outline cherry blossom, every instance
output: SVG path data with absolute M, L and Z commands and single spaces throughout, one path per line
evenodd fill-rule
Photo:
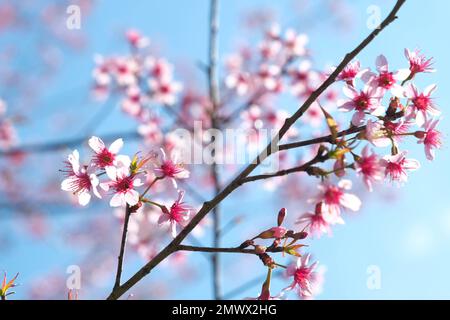
M 169 105 L 169 106 L 174 104 L 176 100 L 176 94 L 181 91 L 182 87 L 180 83 L 171 81 L 163 78 L 159 79 L 152 79 L 154 78 L 148 80 L 149 87 L 152 93 L 152 98 L 155 102 L 160 103 L 164 105 Z
M 289 266 L 286 272 L 287 276 L 293 277 L 291 285 L 283 289 L 283 291 L 288 291 L 296 289 L 299 296 L 303 298 L 307 298 L 311 297 L 313 293 L 312 286 L 316 279 L 316 274 L 315 270 L 319 262 L 310 263 L 310 254 L 307 254 L 302 257 L 297 259 L 296 263 Z
M 304 34 L 297 34 L 293 29 L 289 29 L 285 31 L 285 35 L 283 40 L 283 44 L 289 54 L 289 55 L 296 56 L 303 56 L 307 54 L 306 46 L 309 41 L 308 35 Z
M 68 156 L 68 160 L 66 162 L 67 169 L 65 171 L 67 178 L 61 182 L 61 190 L 72 192 L 73 194 L 78 196 L 78 200 L 80 205 L 85 206 L 90 202 L 91 196 L 90 192 L 91 190 L 98 198 L 102 198 L 97 189 L 99 182 L 96 174 L 90 172 L 90 167 L 80 165 L 79 158 L 79 153 L 76 149 Z
M 149 45 L 150 41 L 149 39 L 141 35 L 139 31 L 132 29 L 131 29 L 126 32 L 126 37 L 131 46 L 135 48 L 143 48 Z
M 129 167 L 131 161 L 129 157 L 124 155 L 118 155 L 118 153 L 123 146 L 123 140 L 119 139 L 115 140 L 107 149 L 104 143 L 100 138 L 94 136 L 89 139 L 89 145 L 91 149 L 95 152 L 95 154 L 92 160 L 93 165 L 97 166 L 99 168 L 103 169 L 108 167 L 121 165 L 125 167 Z
M 248 93 L 250 89 L 251 83 L 251 78 L 249 74 L 244 72 L 236 72 L 228 75 L 225 80 L 225 83 L 228 88 L 231 89 L 235 90 L 238 95 L 242 96 Z
M 396 181 L 400 183 L 407 181 L 408 177 L 408 171 L 412 171 L 416 170 L 420 168 L 420 164 L 417 160 L 411 159 L 407 159 L 406 156 L 407 152 L 403 151 L 395 155 L 388 155 L 384 157 L 381 161 L 382 164 L 385 168 L 385 176 L 388 177 L 392 181 Z
M 347 83 L 348 86 L 354 86 L 355 84 L 355 80 L 356 78 L 360 78 L 363 73 L 367 71 L 367 69 L 361 70 L 361 66 L 359 61 L 355 60 L 355 61 L 350 62 L 339 74 L 336 79 L 339 81 L 343 81 Z
M 264 64 L 260 66 L 260 69 L 258 73 L 259 78 L 266 90 L 274 90 L 277 88 L 278 82 L 278 78 L 280 74 L 281 71 L 278 65 L 270 65 Z
M 410 51 L 410 50 L 406 48 L 405 51 L 405 55 L 408 60 L 410 64 L 411 78 L 414 77 L 415 74 L 420 73 L 426 73 L 435 72 L 435 69 L 432 68 L 433 63 L 433 59 L 431 58 L 427 59 L 418 49 L 413 50 L 415 51 Z
M 179 153 L 174 152 L 171 154 L 171 158 L 167 157 L 165 151 L 161 148 L 162 160 L 157 166 L 154 170 L 155 172 L 160 174 L 162 178 L 170 178 L 175 188 L 177 188 L 177 184 L 176 179 L 187 179 L 190 175 L 189 171 L 185 169 L 183 165 L 177 162 L 177 154 Z
M 442 147 L 442 133 L 436 129 L 437 124 L 438 126 L 439 120 L 430 120 L 425 123 L 424 127 L 424 131 L 420 131 L 416 132 L 416 136 L 420 137 L 418 143 L 424 144 L 425 153 L 428 160 L 434 160 L 435 156 L 435 149 Z
M 380 160 L 376 153 L 370 151 L 369 146 L 365 146 L 362 151 L 361 155 L 355 163 L 355 168 L 358 175 L 362 176 L 363 180 L 369 191 L 373 191 L 373 182 L 377 181 L 381 181 L 383 178 L 383 168 L 381 164 Z
M 192 210 L 191 206 L 188 205 L 182 201 L 184 196 L 184 191 L 179 191 L 178 198 L 171 206 L 168 210 L 166 206 L 162 208 L 162 213 L 158 221 L 159 224 L 163 224 L 167 222 L 170 224 L 171 235 L 175 238 L 177 234 L 177 225 L 184 227 L 185 223 L 189 220 L 189 216 Z
M 157 79 L 163 79 L 168 80 L 172 79 L 173 75 L 173 65 L 169 63 L 166 59 L 162 58 L 158 58 L 151 56 L 150 56 L 146 58 L 145 63 L 145 67 L 148 71 L 149 76 L 150 76 Z
M 370 84 L 370 85 L 378 87 L 384 90 L 390 90 L 393 95 L 397 97 L 403 97 L 404 91 L 403 87 L 396 82 L 406 80 L 410 74 L 410 69 L 401 69 L 395 72 L 389 71 L 389 67 L 387 59 L 384 55 L 379 55 L 376 59 L 376 67 L 378 74 L 373 73 L 369 71 L 363 73 L 361 77 L 363 81 Z
M 432 92 L 436 90 L 437 86 L 433 84 L 425 88 L 424 92 L 420 93 L 417 88 L 414 84 L 410 84 L 406 90 L 406 96 L 411 100 L 412 104 L 407 111 L 407 118 L 411 118 L 415 119 L 416 123 L 419 127 L 423 126 L 428 119 L 428 115 L 435 116 L 439 116 L 441 113 L 436 107 L 431 96 Z
M 352 124 L 357 126 L 362 124 L 366 116 L 366 112 L 375 115 L 380 115 L 384 110 L 383 106 L 382 106 L 380 101 L 382 97 L 381 91 L 370 86 L 366 86 L 362 91 L 358 91 L 352 87 L 346 86 L 343 89 L 344 94 L 351 100 L 341 102 L 339 106 L 340 110 L 348 112 L 349 111 L 356 110 L 352 118 Z
M 138 187 L 144 185 L 139 178 L 137 178 L 135 174 L 130 174 L 129 167 L 125 166 L 118 167 L 110 166 L 106 168 L 107 177 L 111 180 L 106 182 L 100 183 L 100 186 L 103 190 L 108 191 L 112 189 L 113 192 L 113 196 L 110 201 L 110 206 L 115 207 L 124 206 L 127 204 L 130 206 L 135 206 L 139 201 L 139 193 L 133 188 Z
M 326 220 L 323 215 L 322 204 L 324 203 L 320 202 L 315 206 L 315 212 L 307 212 L 302 215 L 297 219 L 296 224 L 304 225 L 307 231 L 312 235 L 318 238 L 320 238 L 322 234 L 327 234 L 331 235 L 332 230 L 331 229 L 331 225 L 338 224 L 344 224 L 344 220 L 339 216 L 334 217 L 333 221 Z
M 318 188 L 320 192 L 316 197 L 310 200 L 310 202 L 323 202 L 322 208 L 323 214 L 324 219 L 332 223 L 335 223 L 337 218 L 340 217 L 341 212 L 341 208 L 346 209 L 353 211 L 358 211 L 361 206 L 361 201 L 356 195 L 345 192 L 351 189 L 353 183 L 349 180 L 343 179 L 336 185 L 326 182 L 319 185 Z

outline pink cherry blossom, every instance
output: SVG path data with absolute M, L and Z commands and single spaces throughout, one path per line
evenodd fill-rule
M 411 119 L 409 118 L 415 119 L 416 123 L 421 128 L 428 119 L 428 115 L 436 116 L 440 116 L 440 111 L 436 107 L 430 95 L 434 92 L 437 87 L 435 84 L 431 85 L 425 88 L 424 92 L 420 93 L 417 88 L 414 84 L 410 84 L 406 90 L 406 96 L 410 99 L 412 104 L 408 107 L 406 118 Z
M 343 81 L 347 83 L 347 85 L 352 86 L 354 87 L 355 83 L 355 79 L 360 77 L 362 73 L 366 71 L 368 69 L 361 70 L 360 62 L 356 60 L 351 62 L 339 73 L 339 74 L 336 79 L 336 80 L 341 81 Z
M 92 190 L 95 196 L 102 198 L 97 189 L 99 184 L 99 180 L 95 174 L 89 172 L 89 166 L 81 166 L 79 160 L 79 154 L 77 150 L 75 150 L 68 156 L 68 160 L 66 162 L 66 170 L 65 171 L 67 178 L 61 182 L 61 189 L 64 191 L 68 191 L 78 196 L 78 201 L 80 205 L 85 206 L 90 202 L 91 196 L 90 191 Z
M 264 41 L 260 44 L 259 49 L 261 55 L 263 59 L 267 60 L 272 59 L 279 53 L 282 47 L 280 42 L 276 40 L 273 40 L 269 39 L 265 41 Z
M 323 183 L 318 186 L 319 191 L 320 191 L 319 195 L 309 201 L 314 203 L 323 202 L 322 208 L 323 214 L 324 219 L 330 222 L 334 223 L 341 213 L 341 208 L 346 209 L 353 211 L 358 211 L 361 206 L 361 201 L 356 195 L 345 192 L 351 189 L 352 181 L 344 179 L 339 181 L 338 185 L 335 185 L 328 182 Z
M 318 72 L 312 70 L 312 62 L 308 60 L 304 60 L 299 63 L 297 67 L 289 70 L 289 75 L 292 79 L 291 84 L 291 93 L 296 96 L 299 97 L 307 96 L 310 91 L 312 86 L 317 84 L 320 79 Z
M 406 159 L 407 152 L 403 151 L 395 155 L 388 155 L 383 158 L 381 162 L 385 169 L 385 176 L 388 177 L 392 181 L 396 181 L 400 183 L 406 182 L 408 177 L 407 172 L 416 170 L 420 168 L 420 164 L 417 160 L 411 159 Z
M 434 160 L 435 154 L 435 149 L 442 147 L 442 133 L 435 129 L 440 120 L 430 120 L 425 123 L 424 127 L 424 131 L 419 131 L 420 137 L 418 143 L 424 144 L 425 152 L 426 156 L 429 161 Z M 417 137 L 417 132 L 416 135 Z
M 376 60 L 376 67 L 378 74 L 373 73 L 369 71 L 365 72 L 361 75 L 362 80 L 369 84 L 383 89 L 384 90 L 390 90 L 394 96 L 399 97 L 403 97 L 404 90 L 402 86 L 396 82 L 406 80 L 410 74 L 410 70 L 406 69 L 402 69 L 395 72 L 389 71 L 389 67 L 387 59 L 384 55 L 379 55 Z
M 154 101 L 161 104 L 165 105 L 169 105 L 169 106 L 174 104 L 176 100 L 176 94 L 182 90 L 181 84 L 177 82 L 173 82 L 167 79 L 162 78 L 160 79 L 149 79 L 148 82 L 151 92 L 151 96 Z
M 275 65 L 272 65 L 262 64 L 259 69 L 258 76 L 264 87 L 266 89 L 271 91 L 277 88 L 278 82 L 278 78 L 280 74 L 281 70 L 279 66 Z
M 299 296 L 303 298 L 308 298 L 312 296 L 313 292 L 312 288 L 314 283 L 316 280 L 316 274 L 315 270 L 319 262 L 315 262 L 310 265 L 309 266 L 310 254 L 307 254 L 297 259 L 296 264 L 289 265 L 286 272 L 288 277 L 293 277 L 291 285 L 283 289 L 283 291 L 288 291 L 296 289 Z
M 141 35 L 139 31 L 132 29 L 131 29 L 126 32 L 126 37 L 131 46 L 135 48 L 143 48 L 149 45 L 150 41 L 149 39 Z
M 142 108 L 144 104 L 145 104 L 147 100 L 145 95 L 142 94 L 140 88 L 134 85 L 129 87 L 126 91 L 126 96 L 124 100 L 122 102 L 122 110 L 126 113 L 132 116 L 137 117 L 142 113 Z
M 138 128 L 138 132 L 144 139 L 145 143 L 155 146 L 160 145 L 163 141 L 164 136 L 159 123 L 158 119 L 150 118 L 143 122 Z
M 237 72 L 234 72 L 228 75 L 225 79 L 225 83 L 228 88 L 236 91 L 236 93 L 240 96 L 242 96 L 248 93 L 250 89 L 251 83 L 251 78 L 249 74 L 245 72 L 239 72 L 241 71 Z
M 331 235 L 331 225 L 336 224 L 344 224 L 344 220 L 339 216 L 335 216 L 333 221 L 326 220 L 323 215 L 323 208 L 322 210 L 323 203 L 319 201 L 315 208 L 315 212 L 307 212 L 302 215 L 297 219 L 296 224 L 303 225 L 310 234 L 315 237 L 320 238 L 322 234 L 327 234 Z
M 139 201 L 139 193 L 133 188 L 138 187 L 144 185 L 139 178 L 136 178 L 136 175 L 130 174 L 129 166 L 121 166 L 119 167 L 109 166 L 105 168 L 108 178 L 111 180 L 100 184 L 101 188 L 106 191 L 111 190 L 113 191 L 113 196 L 110 201 L 110 206 L 115 207 L 124 206 L 127 204 L 131 206 L 136 205 Z
M 122 165 L 128 168 L 131 162 L 130 157 L 123 155 L 117 155 L 123 145 L 123 140 L 119 139 L 115 140 L 107 149 L 104 143 L 100 138 L 94 136 L 89 139 L 88 144 L 95 153 L 92 160 L 93 165 L 97 166 L 99 168 L 103 169 L 107 167 L 114 166 Z
M 382 95 L 381 91 L 370 86 L 366 86 L 363 90 L 358 92 L 355 88 L 347 86 L 346 85 L 343 89 L 344 94 L 351 100 L 344 102 L 339 105 L 340 110 L 348 112 L 354 110 L 356 111 L 352 118 L 352 125 L 361 125 L 366 116 L 366 112 L 370 113 L 374 115 L 380 115 L 383 113 L 384 109 L 381 104 Z
M 149 76 L 158 79 L 163 79 L 168 80 L 172 79 L 173 70 L 173 66 L 169 63 L 168 63 L 166 59 L 161 58 L 157 58 L 150 56 L 145 61 L 145 67 L 148 71 Z
M 415 51 L 410 51 L 410 50 L 406 48 L 405 51 L 405 55 L 408 60 L 410 64 L 411 77 L 418 73 L 426 73 L 435 72 L 435 69 L 432 68 L 433 62 L 433 58 L 431 58 L 427 59 L 418 49 L 413 50 Z
M 283 44 L 285 48 L 289 55 L 296 56 L 303 56 L 307 54 L 307 51 L 306 46 L 309 41 L 308 35 L 304 34 L 298 34 L 292 29 L 288 29 L 285 33 Z
M 380 181 L 383 179 L 383 168 L 377 154 L 372 151 L 370 154 L 369 146 L 365 146 L 360 157 L 355 163 L 355 168 L 358 175 L 362 176 L 363 180 L 369 191 L 373 191 L 373 182 Z
M 162 160 L 157 166 L 154 170 L 155 172 L 160 174 L 164 178 L 170 178 L 175 188 L 177 188 L 176 179 L 184 179 L 188 178 L 190 174 L 188 170 L 185 169 L 183 165 L 177 162 L 177 152 L 171 152 L 171 158 L 167 157 L 163 149 L 161 148 Z
M 177 225 L 184 227 L 185 223 L 189 220 L 189 215 L 192 210 L 191 206 L 187 205 L 186 203 L 182 202 L 184 195 L 184 191 L 179 191 L 178 198 L 172 205 L 169 210 L 165 207 L 163 208 L 163 212 L 158 220 L 158 224 L 162 224 L 169 221 L 172 236 L 175 238 L 177 234 Z
M 134 59 L 126 57 L 121 57 L 114 60 L 114 75 L 118 85 L 124 87 L 137 84 L 137 74 L 139 67 Z

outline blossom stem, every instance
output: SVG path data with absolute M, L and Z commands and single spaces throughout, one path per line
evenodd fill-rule
M 140 198 L 142 199 L 155 183 L 159 180 L 163 179 L 165 177 L 163 176 L 161 177 L 155 177 L 155 178 L 148 186 L 141 195 Z

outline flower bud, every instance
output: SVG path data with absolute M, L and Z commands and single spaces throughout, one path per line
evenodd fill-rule
M 283 208 L 279 211 L 278 215 L 278 219 L 277 220 L 278 226 L 281 226 L 283 222 L 286 215 L 286 210 L 287 209 Z
M 426 132 L 422 131 L 416 131 L 414 134 L 415 137 L 419 139 L 424 139 L 426 135 Z

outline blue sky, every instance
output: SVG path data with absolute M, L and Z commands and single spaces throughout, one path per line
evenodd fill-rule
M 372 197 L 357 215 L 347 218 L 346 225 L 337 227 L 333 235 L 310 243 L 311 251 L 327 268 L 323 299 L 382 299 L 407 298 L 450 299 L 450 275 L 450 205 L 447 200 L 450 175 L 446 167 L 450 160 L 450 153 L 446 144 L 438 154 L 435 161 L 431 163 L 425 159 L 422 148 L 410 143 L 411 154 L 422 162 L 422 169 L 410 175 L 410 182 L 399 191 L 396 201 L 387 201 L 380 197 Z M 126 50 L 121 41 L 121 31 L 129 27 L 137 28 L 150 37 L 172 61 L 206 61 L 208 1 L 204 0 L 178 1 L 134 1 L 125 5 L 123 1 L 100 0 L 92 15 L 83 20 L 82 31 L 89 35 L 89 47 L 80 55 L 65 54 L 62 72 L 50 86 L 41 102 L 40 115 L 36 114 L 31 125 L 20 129 L 21 139 L 26 142 L 53 140 L 56 132 L 46 126 L 53 114 L 62 110 L 79 114 L 80 122 L 88 122 L 89 114 L 99 105 L 91 103 L 87 97 L 93 53 L 107 54 Z M 447 139 L 450 126 L 447 120 L 446 110 L 450 100 L 448 76 L 450 72 L 449 47 L 444 30 L 448 30 L 449 2 L 409 0 L 399 14 L 399 19 L 386 29 L 359 57 L 364 65 L 373 65 L 375 57 L 383 52 L 394 67 L 406 66 L 402 49 L 420 47 L 426 54 L 435 57 L 436 74 L 421 77 L 417 82 L 422 88 L 431 83 L 438 83 L 436 101 L 444 116 L 441 129 Z M 347 1 L 353 12 L 353 29 L 345 32 L 335 30 L 326 18 L 316 27 L 309 31 L 311 49 L 314 53 L 316 66 L 335 64 L 364 37 L 371 31 L 366 27 L 367 7 L 373 4 L 380 6 L 384 18 L 394 1 L 380 0 L 365 1 Z M 58 243 L 58 236 L 54 235 L 43 242 L 35 242 L 17 230 L 15 234 L 18 249 L 0 255 L 0 268 L 13 272 L 20 269 L 22 285 L 34 276 L 51 268 L 63 273 L 67 264 L 75 264 L 81 253 L 72 252 Z M 267 7 L 275 9 L 281 21 L 293 21 L 291 1 L 229 0 L 221 2 L 220 54 L 231 52 L 237 43 L 247 37 L 241 32 L 238 21 L 242 12 L 253 7 Z M 202 279 L 192 290 L 180 290 L 174 298 L 209 298 L 209 279 Z M 132 128 L 133 121 L 123 121 L 118 111 L 96 130 L 99 135 L 114 131 L 118 124 Z M 369 290 L 366 284 L 368 278 L 367 267 L 377 265 L 381 273 L 381 289 Z M 258 204 L 258 195 L 253 195 L 247 199 L 240 199 L 239 205 L 253 212 L 268 210 Z M 82 218 L 75 212 L 52 219 L 55 226 L 68 225 Z M 58 138 L 73 136 L 80 124 L 69 123 L 67 130 L 58 132 Z M 242 275 L 252 274 L 253 261 L 246 259 Z M 1 220 L 0 230 L 13 229 L 14 223 Z M 193 262 L 201 268 L 209 268 L 200 256 Z M 258 285 L 236 298 L 257 294 Z M 225 284 L 226 289 L 231 289 L 239 283 L 229 279 Z M 235 230 L 225 241 L 231 243 L 241 230 Z M 125 272 L 129 275 L 140 262 L 135 261 Z M 225 205 L 231 210 L 236 203 L 231 201 Z M 224 257 L 224 262 L 227 266 L 232 257 Z M 19 286 L 17 298 L 24 297 Z M 394 192 L 388 187 L 385 193 Z M 157 277 L 159 270 L 152 274 Z

